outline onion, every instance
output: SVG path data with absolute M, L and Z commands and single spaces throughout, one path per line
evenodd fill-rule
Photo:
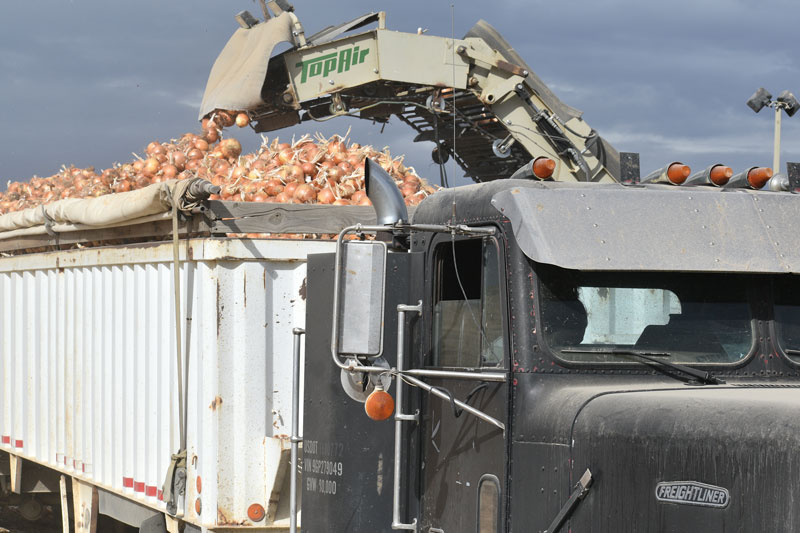
M 357 190 L 350 196 L 350 200 L 355 204 L 358 204 L 362 199 L 366 197 L 366 192 L 363 190 Z
M 222 127 L 229 127 L 233 125 L 235 120 L 233 116 L 230 112 L 222 110 L 216 111 L 216 117 L 215 121 L 219 123 Z
M 227 158 L 235 158 L 239 156 L 242 151 L 242 147 L 238 140 L 232 138 L 228 138 L 220 141 L 219 147 L 223 156 Z
M 286 169 L 287 171 L 287 180 L 298 181 L 302 182 L 304 180 L 305 174 L 303 169 L 301 165 L 288 165 Z
M 317 196 L 316 192 L 310 185 L 306 184 L 301 184 L 296 187 L 292 197 L 300 203 L 310 203 L 314 201 Z
M 188 157 L 183 152 L 176 150 L 170 153 L 170 160 L 178 169 L 182 169 L 186 163 Z
M 294 156 L 294 152 L 289 148 L 281 150 L 278 154 L 278 160 L 283 164 L 288 164 L 293 160 Z
M 354 166 L 350 164 L 347 160 L 345 160 L 336 165 L 340 168 L 344 175 L 348 175 L 354 172 Z
M 210 143 L 214 143 L 218 141 L 220 132 L 216 127 L 204 130 L 204 137 L 206 141 Z
M 334 193 L 331 189 L 327 187 L 319 191 L 317 195 L 317 203 L 322 204 L 331 204 L 335 202 L 336 198 Z
M 168 164 L 161 167 L 162 172 L 164 177 L 171 179 L 175 178 L 178 173 L 178 169 L 174 165 Z
M 160 167 L 160 164 L 157 159 L 151 157 L 145 160 L 142 170 L 145 174 L 153 175 L 157 173 Z
M 403 184 L 400 189 L 403 196 L 403 197 L 407 197 L 415 194 L 418 192 L 417 188 L 412 185 L 408 184 Z
M 276 179 L 272 179 L 266 182 L 265 191 L 269 196 L 275 196 L 284 191 L 284 185 L 280 180 Z
M 287 183 L 285 187 L 283 192 L 290 198 L 293 197 L 295 191 L 300 184 L 300 183 L 294 181 L 290 181 L 292 182 Z
M 237 114 L 235 118 L 235 124 L 239 127 L 241 128 L 247 126 L 250 122 L 250 118 L 247 114 L 242 112 L 242 113 Z
M 313 163 L 309 162 L 302 162 L 301 166 L 303 173 L 307 176 L 313 176 L 315 175 L 317 171 L 316 167 Z

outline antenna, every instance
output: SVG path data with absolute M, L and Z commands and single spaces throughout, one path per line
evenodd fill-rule
M 454 24 L 455 12 L 454 3 L 451 3 L 451 42 L 452 64 L 452 76 L 451 93 L 453 110 L 453 140 L 452 149 L 454 156 L 456 153 L 457 122 L 456 103 L 456 92 L 455 88 L 456 82 L 456 70 L 455 61 L 456 57 L 455 46 L 455 22 Z M 456 223 L 456 192 L 455 188 L 457 187 L 456 180 L 457 173 L 456 158 L 453 156 L 453 184 L 454 188 L 452 196 L 451 221 L 452 225 Z

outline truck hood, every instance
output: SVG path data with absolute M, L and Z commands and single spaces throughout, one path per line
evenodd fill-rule
M 571 442 L 572 486 L 587 468 L 592 471 L 594 482 L 586 496 L 571 517 L 571 531 L 800 531 L 800 386 L 762 386 L 707 387 L 602 393 L 585 403 L 574 418 Z

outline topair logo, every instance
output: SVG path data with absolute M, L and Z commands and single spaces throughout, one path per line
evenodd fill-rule
M 313 59 L 298 62 L 295 66 L 302 68 L 300 83 L 304 83 L 310 78 L 317 76 L 326 76 L 331 72 L 341 73 L 349 70 L 351 67 L 364 62 L 365 58 L 369 52 L 369 48 L 361 49 L 358 45 L 327 54 Z

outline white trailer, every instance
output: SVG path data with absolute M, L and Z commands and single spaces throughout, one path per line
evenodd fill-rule
M 212 236 L 247 230 L 247 224 L 281 232 L 284 225 L 330 232 L 372 212 L 371 208 L 338 208 L 334 217 L 329 210 L 290 206 L 240 219 L 193 216 L 179 224 L 180 241 L 168 240 L 174 230 L 167 205 L 160 214 L 128 213 L 129 221 L 108 230 L 62 221 L 56 238 L 36 226 L 12 230 L 12 237 L 0 243 L 0 329 L 0 479 L 10 479 L 9 492 L 18 494 L 73 493 L 75 531 L 95 531 L 98 512 L 137 527 L 148 518 L 166 516 L 168 529 L 183 521 L 188 531 L 267 530 L 286 530 L 289 526 L 289 502 L 294 328 L 305 327 L 306 256 L 335 250 L 333 240 L 244 239 Z M 175 453 L 181 449 L 180 394 L 185 398 L 185 494 L 177 494 L 171 510 L 163 487 Z M 63 249 L 66 243 L 148 235 L 156 241 Z M 176 300 L 179 310 L 181 361 L 177 357 Z M 180 281 L 176 292 L 174 272 L 177 264 Z M 249 213 L 255 206 L 239 206 L 240 213 Z
M 35 462 L 97 489 L 100 512 L 124 519 L 132 510 L 119 505 L 119 496 L 146 511 L 165 511 L 162 488 L 172 454 L 179 450 L 179 413 L 171 242 L 23 255 L 0 259 L 0 389 L 2 393 L 0 420 L 1 449 L 16 461 Z M 186 374 L 187 485 L 183 512 L 186 522 L 215 531 L 220 526 L 286 527 L 288 518 L 288 475 L 290 422 L 292 415 L 292 328 L 305 325 L 305 262 L 307 254 L 332 250 L 331 242 L 313 241 L 209 239 L 191 239 L 181 243 L 181 308 Z

